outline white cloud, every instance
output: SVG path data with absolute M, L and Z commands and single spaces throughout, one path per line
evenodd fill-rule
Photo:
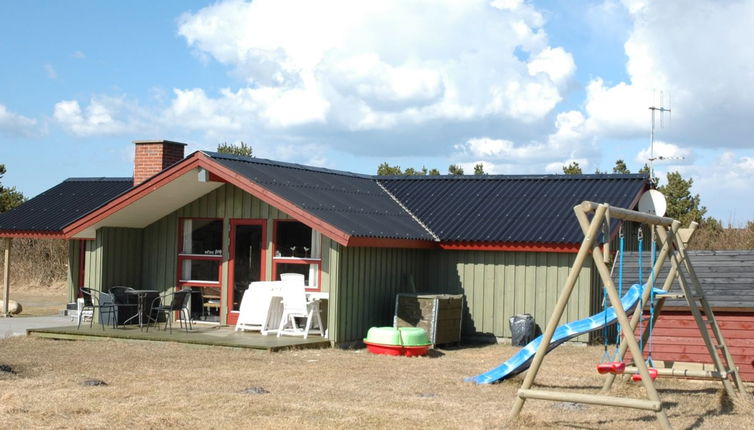
M 90 99 L 89 103 L 83 110 L 77 100 L 66 100 L 56 103 L 54 107 L 53 118 L 61 127 L 71 134 L 82 137 L 99 135 L 136 134 L 150 129 L 153 125 L 145 125 L 149 123 L 153 123 L 154 119 L 150 117 L 148 112 L 142 109 L 136 104 L 127 100 L 123 97 L 96 96 Z
M 754 143 L 750 138 L 754 131 L 754 123 L 750 119 L 750 114 L 754 109 L 754 99 L 750 95 L 754 58 L 749 41 L 754 37 L 754 28 L 751 24 L 751 18 L 754 14 L 754 2 L 720 2 L 709 0 L 694 1 L 693 5 L 681 0 L 656 2 L 638 1 L 623 1 L 635 24 L 625 45 L 629 81 L 609 85 L 597 77 L 588 85 L 586 107 L 590 129 L 604 137 L 639 137 L 648 131 L 650 117 L 647 108 L 653 103 L 659 103 L 659 90 L 672 95 L 672 125 L 662 132 L 668 139 L 690 145 L 704 147 L 753 147 Z M 657 91 L 653 100 L 653 90 Z
M 74 58 L 78 59 L 82 59 L 86 58 L 86 56 L 84 52 L 80 50 L 76 50 L 70 55 Z
M 708 164 L 704 165 L 670 166 L 667 171 L 680 171 L 686 178 L 693 177 L 694 181 L 692 192 L 701 196 L 701 204 L 707 207 L 710 215 L 722 220 L 724 224 L 730 223 L 735 226 L 740 226 L 750 220 L 754 219 L 754 206 L 751 200 L 743 197 L 751 194 L 752 183 L 751 179 L 754 175 L 754 154 L 738 154 L 732 151 L 725 151 Z M 665 180 L 663 175 L 660 179 Z
M 496 170 L 508 173 L 527 173 L 545 170 L 549 172 L 561 172 L 560 167 L 573 161 L 578 161 L 583 168 L 590 165 L 588 158 L 596 152 L 593 140 L 585 129 L 586 125 L 583 115 L 577 111 L 568 111 L 557 115 L 555 121 L 556 130 L 548 136 L 541 142 L 534 141 L 527 144 L 517 144 L 510 140 L 485 137 L 468 139 L 465 143 L 453 146 L 456 152 L 455 157 L 460 159 L 489 160 L 493 162 L 504 162 L 506 166 L 496 165 Z
M 417 0 L 409 1 L 358 2 L 348 1 L 258 0 L 253 2 L 231 1 L 216 4 L 180 18 L 178 32 L 194 50 L 232 68 L 234 74 L 247 82 L 250 87 L 233 92 L 234 103 L 216 99 L 219 103 L 241 106 L 264 127 L 287 127 L 308 124 L 324 124 L 332 130 L 380 130 L 441 120 L 469 122 L 497 118 L 531 122 L 547 116 L 562 99 L 561 87 L 572 75 L 575 69 L 572 56 L 562 48 L 548 46 L 541 15 L 530 5 L 517 1 L 496 2 L 492 5 L 482 0 L 462 2 Z M 522 61 L 513 53 L 518 50 L 530 58 Z M 222 115 L 234 118 L 239 112 L 225 111 Z
M 0 133 L 5 135 L 18 137 L 23 136 L 32 136 L 37 135 L 43 132 L 37 125 L 38 121 L 35 119 L 26 117 L 22 115 L 9 111 L 6 106 L 0 104 Z
M 649 147 L 642 149 L 637 155 L 635 160 L 639 165 L 643 165 L 649 161 L 654 156 L 656 165 L 658 163 L 679 165 L 690 164 L 694 161 L 693 154 L 691 150 L 687 148 L 683 148 L 677 145 L 670 143 L 656 140 L 654 143 L 654 149 L 653 153 Z

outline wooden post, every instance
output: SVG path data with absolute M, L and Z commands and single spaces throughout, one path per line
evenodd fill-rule
M 547 351 L 549 344 L 558 325 L 579 275 L 584 262 L 588 255 L 595 240 L 599 233 L 607 206 L 600 206 L 596 211 L 588 230 L 576 256 L 573 266 L 562 290 L 559 299 L 547 324 L 542 341 L 534 357 L 520 390 L 529 390 L 532 385 Z M 518 396 L 511 412 L 511 418 L 515 419 L 520 414 L 525 402 L 526 397 Z M 575 206 L 574 210 L 578 216 L 585 216 L 581 206 Z
M 3 317 L 10 317 L 9 306 L 10 275 L 10 261 L 12 238 L 5 238 L 4 263 L 4 277 L 3 281 L 4 283 L 3 306 Z

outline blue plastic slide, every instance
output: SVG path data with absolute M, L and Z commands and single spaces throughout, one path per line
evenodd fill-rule
M 494 383 L 514 376 L 528 369 L 534 356 L 544 337 L 540 335 L 503 364 L 489 371 L 476 376 L 467 378 L 466 381 L 482 384 Z M 615 310 L 611 307 L 604 311 L 587 318 L 568 323 L 557 327 L 547 350 L 549 352 L 566 341 L 583 334 L 600 329 L 615 322 L 617 318 Z M 641 295 L 642 285 L 635 284 L 626 292 L 621 301 L 623 307 L 627 314 L 631 313 L 638 303 Z M 655 288 L 655 294 L 665 294 L 663 290 Z

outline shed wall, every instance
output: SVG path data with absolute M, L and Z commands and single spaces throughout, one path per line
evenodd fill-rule
M 463 327 L 464 334 L 485 334 L 497 337 L 511 337 L 508 320 L 514 314 L 528 313 L 534 316 L 538 325 L 544 330 L 575 259 L 576 254 L 560 253 L 468 251 L 431 251 L 426 262 L 426 283 L 418 287 L 419 291 L 427 293 L 441 293 L 464 294 L 466 302 Z M 591 261 L 587 261 L 587 265 L 582 269 L 568 305 L 560 323 L 576 320 L 591 315 L 592 284 L 591 279 Z M 588 341 L 588 336 L 582 336 L 577 340 Z
M 331 275 L 331 282 L 339 287 L 331 290 L 330 303 L 331 339 L 338 343 L 359 341 L 365 337 L 369 328 L 373 326 L 392 326 L 396 293 L 411 292 L 411 282 L 418 286 L 422 282 L 425 271 L 427 252 L 423 250 L 383 248 L 345 247 L 335 244 L 331 246 L 330 273 L 335 274 L 336 278 Z
M 97 230 L 96 239 L 85 241 L 85 265 L 84 282 L 85 286 L 103 291 L 115 286 L 139 286 L 141 281 L 143 232 L 141 229 L 105 227 Z
M 672 312 L 664 311 L 653 328 L 652 339 L 652 360 L 674 361 L 713 364 L 693 316 L 688 312 Z M 739 369 L 743 380 L 749 382 L 754 382 L 754 340 L 751 335 L 754 330 L 754 312 L 715 312 L 715 316 L 736 365 Z M 711 338 L 713 335 L 711 330 L 707 328 Z M 637 337 L 640 332 L 637 327 Z M 626 359 L 630 359 L 629 353 Z

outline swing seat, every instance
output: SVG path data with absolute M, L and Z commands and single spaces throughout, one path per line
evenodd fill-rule
M 602 363 L 597 366 L 597 370 L 599 374 L 605 374 L 609 373 L 618 374 L 622 374 L 625 369 L 625 362 L 609 362 L 607 363 Z
M 648 368 L 648 372 L 652 381 L 655 381 L 658 375 L 658 370 L 654 368 Z M 632 380 L 635 382 L 639 382 L 643 379 L 642 378 L 640 374 L 637 373 L 632 375 Z

